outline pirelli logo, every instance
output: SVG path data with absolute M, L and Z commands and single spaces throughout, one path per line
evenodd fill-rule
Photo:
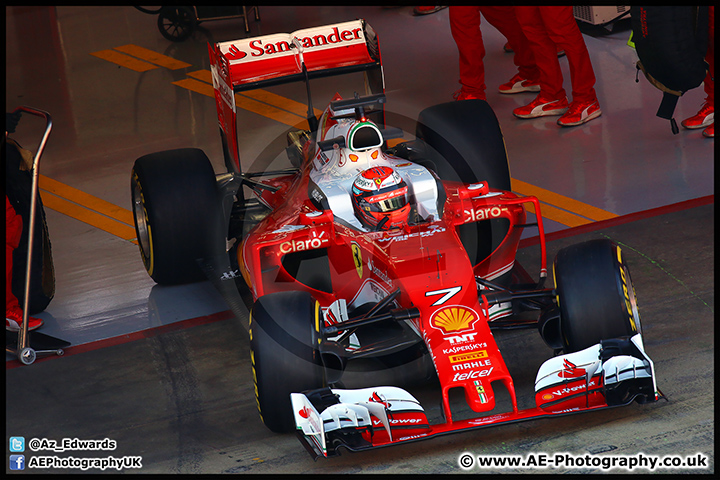
M 478 351 L 448 356 L 451 363 L 456 363 L 469 361 L 483 359 L 488 357 L 487 350 L 482 350 Z

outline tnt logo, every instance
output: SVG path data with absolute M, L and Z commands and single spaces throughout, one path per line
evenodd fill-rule
M 10 455 L 9 460 L 9 464 L 10 470 L 24 470 L 25 466 L 25 459 L 24 455 Z
M 476 333 L 469 333 L 467 334 L 450 336 L 444 338 L 447 340 L 453 345 L 461 343 L 473 342 L 475 337 Z

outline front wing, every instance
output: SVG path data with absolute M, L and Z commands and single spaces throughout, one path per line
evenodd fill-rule
M 298 437 L 315 459 L 338 455 L 340 446 L 355 452 L 396 444 L 432 438 L 441 435 L 538 418 L 553 417 L 626 405 L 636 401 L 643 403 L 656 401 L 663 397 L 656 385 L 653 362 L 644 352 L 641 334 L 632 337 L 607 340 L 581 351 L 555 357 L 544 362 L 538 371 L 535 383 L 536 408 L 520 410 L 513 404 L 513 411 L 439 424 L 430 424 L 419 401 L 406 391 L 397 387 L 387 386 L 350 390 L 327 388 L 291 395 Z

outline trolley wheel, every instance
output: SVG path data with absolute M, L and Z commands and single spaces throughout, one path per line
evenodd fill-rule
M 18 354 L 18 358 L 23 364 L 28 365 L 33 364 L 37 357 L 36 351 L 29 347 L 24 347 L 26 348 L 21 349 Z
M 195 29 L 197 24 L 196 18 L 193 10 L 187 7 L 162 7 L 158 16 L 158 27 L 161 33 L 166 39 L 177 42 L 183 41 L 189 37 Z

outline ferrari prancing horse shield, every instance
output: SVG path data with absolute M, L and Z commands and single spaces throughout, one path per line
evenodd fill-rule
M 356 243 L 352 241 L 351 248 L 353 257 L 353 261 L 357 272 L 360 279 L 363 275 L 363 269 L 362 256 L 360 246 Z

